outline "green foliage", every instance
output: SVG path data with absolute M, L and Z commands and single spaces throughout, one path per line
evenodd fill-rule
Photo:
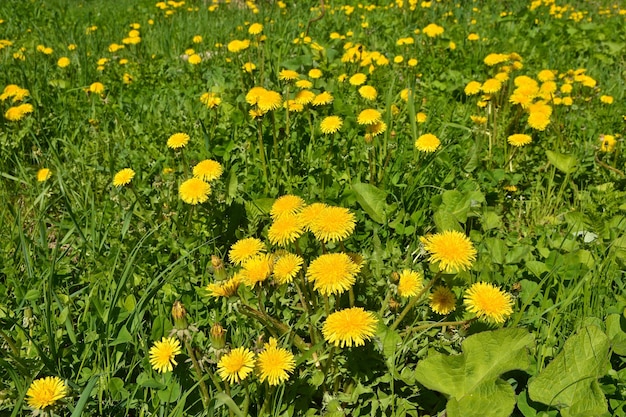
M 499 377 L 503 374 L 514 369 L 526 370 L 529 365 L 528 349 L 533 345 L 534 337 L 521 329 L 503 329 L 494 331 L 484 332 L 468 337 L 462 344 L 463 354 L 449 356 L 441 354 L 432 354 L 419 362 L 415 370 L 415 379 L 427 388 L 444 393 L 448 399 L 446 410 L 451 417 L 460 416 L 490 416 L 497 417 L 510 415 L 515 405 L 515 393 L 510 384 Z

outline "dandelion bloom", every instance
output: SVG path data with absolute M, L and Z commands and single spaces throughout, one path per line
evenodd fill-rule
M 487 122 L 487 117 L 483 116 L 471 115 L 470 118 L 472 121 L 473 122 L 479 125 L 486 124 Z
M 70 65 L 70 59 L 66 57 L 61 57 L 57 62 L 57 66 L 61 68 L 65 68 Z
M 242 69 L 246 72 L 251 73 L 257 68 L 255 64 L 251 62 L 246 62 L 242 67 Z
M 517 147 L 521 147 L 528 144 L 532 142 L 532 138 L 530 135 L 522 134 L 515 134 L 508 136 L 507 140 L 510 145 Z
M 202 59 L 200 55 L 193 53 L 195 54 L 190 55 L 187 61 L 188 61 L 189 64 L 194 65 L 200 64 L 202 61 Z
M 12 84 L 8 84 L 4 89 L 2 94 L 0 94 L 0 100 L 3 101 L 7 100 L 8 98 L 12 98 L 12 101 L 15 102 L 23 100 L 27 96 L 29 95 L 29 90 L 20 88 L 18 85 Z
M 446 315 L 455 310 L 456 306 L 456 298 L 454 294 L 446 287 L 442 286 L 437 286 L 434 290 L 429 297 L 429 305 L 432 310 L 436 313 L 442 315 Z
M 412 297 L 418 295 L 422 291 L 423 287 L 423 279 L 420 273 L 416 271 L 405 269 L 399 275 L 398 292 L 401 297 Z
M 537 77 L 541 82 L 552 81 L 555 79 L 555 72 L 551 70 L 543 70 L 538 73 Z
M 214 108 L 220 105 L 222 101 L 220 97 L 215 94 L 216 93 L 206 92 L 208 93 L 204 93 L 200 98 L 200 101 L 204 104 L 209 108 Z
M 192 37 L 192 42 L 196 44 L 202 43 L 203 39 L 204 38 L 200 35 L 196 35 Z
M 206 182 L 198 178 L 192 178 L 185 181 L 179 186 L 179 196 L 183 202 L 188 204 L 195 205 L 199 203 L 203 203 L 208 200 L 208 197 L 211 193 L 211 189 L 210 185 Z
M 224 281 L 212 283 L 208 284 L 206 288 L 210 295 L 214 297 L 229 297 L 233 295 L 237 292 L 238 287 L 241 282 L 241 274 L 236 274 L 231 278 Z
M 51 173 L 50 169 L 46 168 L 41 168 L 37 173 L 37 181 L 39 182 L 43 182 L 50 178 L 51 177 Z
M 325 134 L 330 134 L 335 133 L 340 130 L 343 124 L 341 117 L 337 116 L 328 116 L 321 121 L 320 126 L 321 131 Z
M 440 146 L 440 140 L 434 135 L 429 133 L 420 136 L 415 142 L 415 147 L 420 151 L 430 153 L 435 152 Z
M 263 25 L 259 23 L 254 23 L 250 25 L 248 29 L 248 33 L 251 35 L 256 35 L 260 34 L 263 30 Z
M 323 335 L 326 341 L 342 348 L 346 346 L 361 346 L 374 335 L 378 320 L 372 312 L 369 312 L 360 307 L 353 307 L 335 312 L 329 315 L 324 324 L 322 330 Z
M 444 28 L 440 26 L 433 23 L 431 23 L 422 29 L 423 33 L 424 33 L 429 37 L 433 38 L 440 35 L 444 33 Z
M 331 93 L 327 91 L 325 91 L 315 96 L 315 97 L 311 102 L 312 106 L 317 106 L 326 105 L 332 103 L 334 99 Z
M 117 187 L 125 186 L 131 182 L 135 175 L 135 171 L 130 168 L 124 168 L 116 173 L 113 179 L 113 185 Z
M 377 90 L 372 86 L 367 85 L 360 87 L 358 91 L 359 93 L 364 99 L 372 101 L 376 99 L 377 95 Z
M 250 90 L 246 95 L 245 99 L 248 104 L 253 105 L 257 104 L 258 101 L 262 94 L 263 94 L 267 91 L 265 88 L 256 86 L 250 89 Z
M 181 346 L 179 340 L 173 337 L 167 338 L 163 337 L 161 341 L 156 341 L 149 351 L 149 361 L 154 370 L 161 373 L 167 372 L 173 370 L 173 366 L 177 364 L 175 360 L 175 356 L 181 353 Z
M 508 61 L 509 57 L 509 55 L 496 53 L 494 53 L 487 55 L 484 59 L 484 63 L 489 66 L 494 66 L 504 62 Z
M 332 242 L 337 242 L 343 240 L 352 234 L 355 228 L 356 223 L 356 219 L 353 213 L 347 208 L 331 206 L 326 206 L 320 210 L 314 220 L 308 224 L 308 228 L 315 236 L 319 240 L 325 243 Z
M 297 80 L 295 84 L 298 88 L 307 89 L 311 88 L 313 87 L 313 83 L 311 81 L 307 80 Z M 314 97 L 314 92 L 313 95 Z
M 366 133 L 372 136 L 377 136 L 383 133 L 387 130 L 387 125 L 385 122 L 381 121 L 371 125 L 368 125 L 366 129 Z
M 255 363 L 254 353 L 248 349 L 243 347 L 239 347 L 222 356 L 222 357 L 218 363 L 218 368 L 217 372 L 222 379 L 226 380 L 230 383 L 238 383 L 247 377 L 253 370 Z
M 312 79 L 317 79 L 321 78 L 323 74 L 322 71 L 317 68 L 313 68 L 308 72 L 308 76 Z
M 602 152 L 609 153 L 613 152 L 615 149 L 617 141 L 616 140 L 614 135 L 602 135 L 600 136 L 601 144 L 600 149 Z
M 69 390 L 63 381 L 58 377 L 50 376 L 34 380 L 31 384 L 26 394 L 29 406 L 35 409 L 43 410 L 48 407 L 53 405 L 58 401 L 64 398 L 68 394 Z
M 349 83 L 354 86 L 358 86 L 364 84 L 367 79 L 366 75 L 362 73 L 356 73 L 349 78 Z
M 234 40 L 228 43 L 227 46 L 228 51 L 231 52 L 236 53 L 244 50 L 248 48 L 250 44 L 250 41 L 246 39 L 247 40 Z
M 292 215 L 297 213 L 301 211 L 304 206 L 306 205 L 304 200 L 298 196 L 288 194 L 280 197 L 276 199 L 272 206 L 270 210 L 270 216 L 274 219 L 278 218 L 285 215 Z
M 282 103 L 282 99 L 281 95 L 277 92 L 269 90 L 266 90 L 260 94 L 256 103 L 260 110 L 267 112 L 276 109 L 280 107 Z
M 354 263 L 351 257 L 344 253 L 332 253 L 328 254 L 323 254 L 311 262 L 307 270 L 307 279 L 314 283 L 314 289 L 327 296 L 333 294 L 340 294 L 346 291 L 355 283 L 357 274 L 360 270 L 361 266 Z
M 300 272 L 304 261 L 300 256 L 290 253 L 285 253 L 279 255 L 274 265 L 273 274 L 277 282 L 281 284 L 292 282 L 293 278 Z
M 471 41 L 476 41 L 480 39 L 480 36 L 478 34 L 474 33 L 470 33 L 467 37 L 468 40 Z
M 357 123 L 363 125 L 371 125 L 380 122 L 382 119 L 382 115 L 378 110 L 372 109 L 365 109 L 358 114 Z
M 304 231 L 303 225 L 298 215 L 294 214 L 285 214 L 275 219 L 268 231 L 268 238 L 271 244 L 282 246 L 292 243 L 300 237 Z
M 277 340 L 271 337 L 268 343 L 264 344 L 264 349 L 257 357 L 256 364 L 261 382 L 267 381 L 270 385 L 277 385 L 283 382 L 289 378 L 289 374 L 295 369 L 295 362 L 294 355 L 286 349 L 277 346 Z
M 501 81 L 495 78 L 492 78 L 487 80 L 482 84 L 481 89 L 484 93 L 491 94 L 498 92 L 501 89 L 502 85 Z
M 466 95 L 475 95 L 479 93 L 480 93 L 482 85 L 480 82 L 476 81 L 470 81 L 465 87 L 464 91 Z
M 20 105 L 8 108 L 5 114 L 5 118 L 10 121 L 18 121 L 22 119 L 25 115 L 33 112 L 33 107 L 30 103 L 25 103 Z
M 444 231 L 444 232 L 426 236 L 421 239 L 424 245 L 426 251 L 431 253 L 429 260 L 432 262 L 438 263 L 441 269 L 448 273 L 469 269 L 476 258 L 476 251 L 472 243 L 466 235 L 457 231 Z
M 266 251 L 263 242 L 259 239 L 251 237 L 239 240 L 231 246 L 228 255 L 229 259 L 233 264 L 237 265 L 241 265 L 245 261 L 255 256 L 260 253 Z
M 88 88 L 88 92 L 90 92 L 96 94 L 101 94 L 104 92 L 105 88 L 105 87 L 102 83 L 98 82 L 93 82 Z
M 600 101 L 605 104 L 612 104 L 614 100 L 615 99 L 611 96 L 607 95 L 603 95 L 600 97 Z
M 546 129 L 550 122 L 550 116 L 542 112 L 530 112 L 528 120 L 528 124 L 531 128 L 542 131 Z M 563 103 L 565 104 L 565 99 L 563 99 Z
M 303 208 L 300 213 L 300 217 L 306 230 L 311 231 L 311 225 L 313 225 L 315 221 L 321 212 L 324 208 L 329 207 L 323 203 L 313 203 Z
M 259 254 L 245 260 L 242 264 L 243 269 L 242 272 L 242 277 L 246 285 L 253 287 L 258 283 L 266 280 L 272 272 L 273 264 L 273 257 L 268 254 Z
M 210 159 L 206 159 L 198 163 L 193 169 L 193 174 L 195 178 L 198 178 L 206 182 L 210 182 L 217 179 L 222 175 L 223 171 L 222 165 L 218 162 Z
M 416 115 L 416 121 L 419 123 L 424 123 L 426 122 L 428 117 L 427 114 L 426 114 L 422 112 L 418 112 Z
M 287 69 L 284 69 L 279 72 L 279 80 L 288 81 L 296 80 L 301 76 L 295 71 Z
M 472 285 L 466 292 L 464 298 L 464 303 L 468 311 L 475 314 L 479 319 L 490 322 L 497 323 L 503 323 L 512 313 L 513 298 L 509 293 L 505 292 L 489 283 L 479 282 Z
M 177 149 L 182 148 L 187 145 L 190 139 L 189 135 L 185 133 L 175 133 L 170 136 L 167 141 L 167 146 L 172 149 Z

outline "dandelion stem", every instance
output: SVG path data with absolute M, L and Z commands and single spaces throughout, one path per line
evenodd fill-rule
M 258 128 L 257 133 L 258 131 L 259 148 L 259 152 L 262 165 L 264 177 L 266 185 L 266 187 L 269 186 L 269 181 L 268 176 L 267 165 L 264 148 L 263 142 L 262 129 L 262 122 L 260 119 L 258 122 Z
M 253 308 L 246 304 L 242 304 L 241 312 L 252 318 L 259 320 L 262 324 L 273 327 L 276 330 L 283 335 L 291 333 L 295 345 L 301 352 L 305 352 L 310 349 L 306 342 L 299 336 L 291 331 L 290 327 L 274 318 L 264 313 Z
M 197 377 L 201 393 L 203 404 L 205 408 L 208 407 L 209 399 L 210 399 L 208 390 L 204 381 L 202 377 L 201 370 L 194 351 L 188 339 L 189 338 L 184 338 L 184 343 L 190 358 L 192 362 L 193 367 Z
M 475 317 L 473 318 L 464 320 L 456 321 L 441 322 L 431 323 L 426 323 L 416 326 L 405 329 L 404 335 L 414 332 L 425 330 L 436 327 L 457 326 L 464 326 L 468 325 L 478 319 Z

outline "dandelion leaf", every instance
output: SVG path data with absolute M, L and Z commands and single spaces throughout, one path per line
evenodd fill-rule
M 525 370 L 529 365 L 527 349 L 534 343 L 534 337 L 523 329 L 501 329 L 481 333 L 468 337 L 462 344 L 463 354 L 449 356 L 437 353 L 429 356 L 417 364 L 415 374 L 416 380 L 429 389 L 441 392 L 449 398 L 446 408 L 449 417 L 508 417 L 515 407 L 515 396 L 513 388 L 499 377 L 502 373 L 517 369 Z
M 608 336 L 611 341 L 611 345 L 614 352 L 618 355 L 622 356 L 626 356 L 626 317 L 616 314 L 610 314 L 606 320 L 606 327 Z
M 387 193 L 384 191 L 370 184 L 360 183 L 357 182 L 352 185 L 357 201 L 366 213 L 376 222 L 382 224 L 386 221 L 386 211 L 387 206 L 386 201 Z
M 566 174 L 572 174 L 577 170 L 579 162 L 574 156 L 560 153 L 558 152 L 547 150 L 546 153 L 548 159 L 551 164 L 555 166 L 558 170 Z
M 601 390 L 597 379 L 605 375 L 609 367 L 609 338 L 596 326 L 587 326 L 568 339 L 565 343 L 563 349 L 541 373 L 529 380 L 528 392 L 531 399 L 554 407 L 559 409 L 563 417 L 598 416 L 607 413 L 607 402 Z

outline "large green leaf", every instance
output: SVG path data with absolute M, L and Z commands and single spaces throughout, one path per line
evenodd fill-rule
M 559 170 L 566 174 L 570 174 L 576 171 L 579 162 L 574 156 L 570 155 L 563 154 L 558 152 L 547 150 L 546 154 L 550 163 L 556 167 Z
M 606 323 L 607 335 L 611 341 L 612 348 L 615 353 L 621 356 L 626 356 L 626 318 L 620 315 L 616 314 L 610 314 L 606 319 Z
M 449 398 L 446 409 L 449 417 L 506 417 L 510 415 L 515 405 L 515 395 L 512 387 L 500 378 L 501 374 L 516 369 L 526 369 L 529 365 L 527 350 L 534 342 L 534 337 L 523 329 L 502 329 L 480 333 L 469 337 L 462 344 L 463 354 L 451 356 L 436 353 L 419 362 L 416 368 L 416 379 L 427 388 L 444 393 Z
M 357 182 L 352 185 L 358 203 L 372 219 L 378 223 L 382 224 L 386 222 L 386 202 L 387 192 L 384 191 L 370 184 L 360 183 Z
M 563 417 L 599 416 L 607 412 L 607 402 L 600 388 L 597 379 L 605 375 L 609 368 L 609 339 L 597 326 L 587 326 L 568 339 L 559 355 L 538 375 L 529 380 L 528 392 L 531 399 L 554 407 L 560 410 Z

